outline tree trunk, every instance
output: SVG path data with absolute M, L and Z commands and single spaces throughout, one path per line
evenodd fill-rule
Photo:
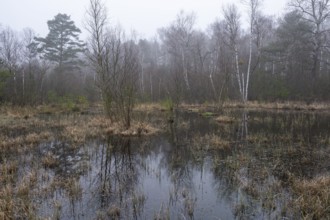
M 244 97 L 243 94 L 242 81 L 240 73 L 239 65 L 239 61 L 238 50 L 237 45 L 234 45 L 235 60 L 236 70 L 236 77 L 238 81 L 240 95 L 243 97 Z
M 246 103 L 248 99 L 248 91 L 250 75 L 251 69 L 252 53 L 252 43 L 253 39 L 252 26 L 252 21 L 251 23 L 251 30 L 250 34 L 249 49 L 249 57 L 247 73 L 246 80 L 245 88 L 245 92 L 243 102 Z

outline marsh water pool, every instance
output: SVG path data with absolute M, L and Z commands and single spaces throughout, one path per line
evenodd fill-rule
M 37 144 L 33 150 L 14 155 L 7 155 L 0 160 L 2 164 L 12 160 L 17 160 L 17 174 L 13 180 L 14 187 L 20 182 L 24 182 L 25 175 L 36 176 L 34 184 L 29 185 L 30 190 L 27 194 L 28 207 L 41 219 L 193 219 L 300 219 L 302 211 L 297 203 L 299 196 L 294 186 L 296 182 L 308 180 L 322 176 L 329 177 L 330 165 L 330 113 L 321 113 L 254 111 L 233 110 L 222 112 L 214 112 L 209 118 L 193 112 L 179 111 L 170 115 L 163 114 L 164 131 L 150 136 L 136 137 L 109 136 L 105 139 L 91 138 L 82 143 L 74 144 L 57 138 Z M 40 116 L 41 120 L 52 122 L 52 120 L 84 120 L 91 115 L 83 116 L 62 115 L 64 116 Z M 224 115 L 231 120 L 224 121 L 220 118 Z M 59 128 L 55 126 L 52 130 L 55 134 Z M 149 114 L 149 118 L 161 116 Z M 15 195 L 20 196 L 18 188 Z M 330 212 L 325 210 L 324 217 Z M 10 135 L 19 135 L 17 132 Z

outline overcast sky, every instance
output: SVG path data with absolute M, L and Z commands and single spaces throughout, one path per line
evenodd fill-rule
M 222 6 L 229 3 L 235 3 L 241 6 L 241 0 L 103 0 L 106 2 L 111 24 L 115 25 L 120 23 L 123 28 L 128 31 L 133 29 L 138 32 L 140 37 L 150 38 L 156 35 L 158 28 L 167 26 L 173 21 L 181 9 L 186 12 L 190 12 L 194 11 L 197 15 L 197 22 L 196 27 L 203 30 L 217 18 L 221 17 Z M 85 17 L 85 13 L 90 0 L 0 0 L 0 23 L 4 26 L 9 26 L 15 30 L 19 31 L 26 27 L 29 27 L 36 31 L 39 36 L 45 36 L 48 32 L 47 21 L 54 18 L 57 13 L 65 13 L 71 16 L 71 19 L 75 21 L 76 26 L 83 30 L 83 21 Z M 265 14 L 279 16 L 283 13 L 287 0 L 264 0 L 262 7 Z M 241 7 L 242 12 L 245 7 Z

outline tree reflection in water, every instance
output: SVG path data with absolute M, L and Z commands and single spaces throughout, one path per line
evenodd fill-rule
M 70 204 L 65 195 L 57 195 L 56 199 L 61 202 L 60 219 L 92 219 L 96 217 L 102 219 L 115 218 L 126 219 L 217 219 L 259 219 L 298 218 L 300 214 L 288 208 L 294 196 L 290 186 L 294 178 L 310 178 L 328 172 L 329 162 L 328 149 L 329 131 L 328 117 L 310 114 L 300 114 L 252 112 L 241 111 L 225 113 L 236 119 L 234 123 L 217 123 L 211 118 L 206 118 L 193 113 L 175 113 L 166 133 L 155 136 L 142 138 L 112 137 L 105 143 L 101 141 L 93 141 L 87 144 L 84 149 L 77 152 L 62 151 L 68 156 L 81 158 L 90 164 L 87 171 L 74 174 L 83 189 L 80 200 L 72 200 L 75 204 Z M 66 167 L 73 171 L 77 165 L 73 162 L 69 167 L 67 162 Z M 60 171 L 55 175 L 61 175 Z

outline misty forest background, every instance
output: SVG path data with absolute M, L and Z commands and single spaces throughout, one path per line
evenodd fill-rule
M 20 105 L 33 105 L 64 102 L 69 103 L 88 103 L 102 100 L 108 105 L 122 106 L 119 110 L 130 110 L 135 102 L 154 102 L 169 100 L 174 103 L 219 103 L 229 100 L 246 102 L 251 100 L 264 101 L 303 101 L 309 103 L 315 101 L 330 101 L 330 3 L 326 0 L 293 0 L 289 2 L 289 10 L 280 18 L 264 15 L 262 11 L 262 2 L 258 0 L 248 0 L 238 6 L 228 5 L 218 11 L 220 19 L 214 21 L 205 32 L 195 27 L 196 14 L 180 11 L 168 26 L 159 28 L 156 39 L 139 39 L 136 35 L 125 33 L 119 26 L 113 26 L 107 16 L 111 13 L 111 8 L 107 11 L 100 0 L 91 0 L 86 15 L 84 27 L 90 35 L 86 41 L 79 40 L 81 32 L 67 14 L 59 14 L 49 18 L 48 24 L 49 32 L 47 36 L 40 36 L 29 28 L 18 31 L 4 25 L 0 26 L 0 103 L 10 103 Z M 244 8 L 248 22 L 244 23 L 238 8 Z

